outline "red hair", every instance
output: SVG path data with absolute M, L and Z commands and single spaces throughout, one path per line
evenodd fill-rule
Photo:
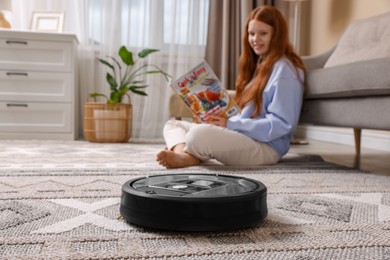
M 286 56 L 296 68 L 300 68 L 305 72 L 305 68 L 303 63 L 299 56 L 295 53 L 292 46 L 289 41 L 288 34 L 288 29 L 286 21 L 278 9 L 268 5 L 264 5 L 253 10 L 248 17 L 242 39 L 243 43 L 243 52 L 240 57 L 239 64 L 239 71 L 236 83 L 236 101 L 241 109 L 246 105 L 253 100 L 255 108 L 252 118 L 257 116 L 260 112 L 262 107 L 262 94 L 264 89 L 271 74 L 274 65 L 281 57 Z M 258 64 L 258 55 L 251 49 L 248 39 L 248 26 L 250 21 L 256 20 L 270 25 L 273 29 L 273 34 L 271 39 L 269 51 L 260 64 Z M 252 87 L 244 91 L 245 88 L 252 79 Z M 296 71 L 298 75 L 298 69 Z

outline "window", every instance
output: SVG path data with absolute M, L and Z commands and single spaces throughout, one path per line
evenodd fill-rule
M 183 47 L 190 45 L 196 45 L 202 48 L 206 46 L 208 17 L 209 0 L 127 0 L 117 1 L 95 0 L 88 2 L 89 23 L 90 37 L 95 44 L 103 43 L 108 35 L 121 35 L 117 42 L 132 47 L 144 47 L 165 49 L 173 45 Z
M 208 0 L 200 0 L 196 1 L 190 0 L 183 0 L 179 1 L 173 0 L 164 0 L 164 44 L 195 44 L 205 46 L 206 44 L 208 18 Z

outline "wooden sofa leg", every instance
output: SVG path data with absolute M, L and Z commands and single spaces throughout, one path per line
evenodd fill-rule
M 357 128 L 352 129 L 354 130 L 355 149 L 356 154 L 359 155 L 360 155 L 361 149 L 361 129 Z

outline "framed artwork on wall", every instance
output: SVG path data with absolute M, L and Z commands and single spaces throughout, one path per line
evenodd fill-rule
M 31 29 L 32 31 L 45 32 L 61 32 L 63 31 L 64 23 L 65 12 L 58 12 L 38 11 L 34 11 L 32 15 Z

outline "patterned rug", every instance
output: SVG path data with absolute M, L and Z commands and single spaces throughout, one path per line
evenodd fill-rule
M 205 259 L 299 259 L 303 260 L 326 259 L 390 259 L 390 177 L 376 175 L 327 163 L 317 156 L 305 156 L 289 154 L 277 165 L 264 167 L 226 167 L 212 161 L 202 165 L 181 170 L 164 170 L 155 161 L 156 152 L 164 148 L 163 144 L 134 143 L 120 144 L 99 144 L 80 141 L 0 141 L 0 259 Z M 256 227 L 226 232 L 164 232 L 131 225 L 118 217 L 122 184 L 130 179 L 147 175 L 178 172 L 193 173 L 215 173 L 248 177 L 262 182 L 268 187 L 268 217 Z

